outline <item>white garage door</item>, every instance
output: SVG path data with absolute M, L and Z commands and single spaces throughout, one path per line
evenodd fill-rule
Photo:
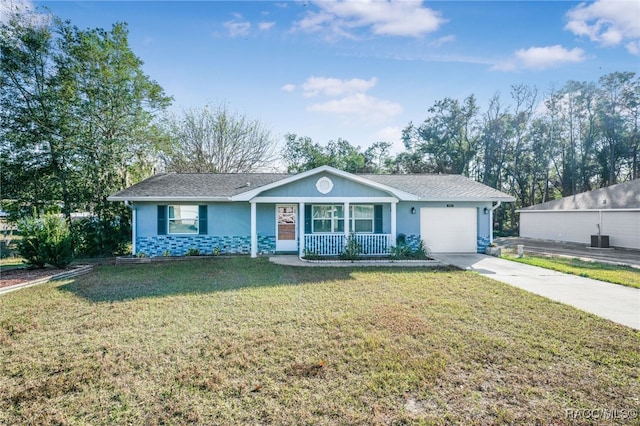
M 431 252 L 438 253 L 462 252 L 473 253 L 477 252 L 477 210 L 474 208 L 421 208 L 420 214 L 421 226 L 421 237 Z

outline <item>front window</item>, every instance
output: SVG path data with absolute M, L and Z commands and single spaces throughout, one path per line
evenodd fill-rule
M 312 205 L 312 233 L 339 233 L 344 232 L 344 205 Z M 362 233 L 374 233 L 374 205 L 351 205 L 349 217 L 350 223 L 349 228 L 351 232 Z
M 312 233 L 331 233 L 344 232 L 344 205 L 314 205 L 312 208 Z
M 350 229 L 357 233 L 372 233 L 374 230 L 374 205 L 352 205 L 350 211 L 351 226 Z
M 168 205 L 169 212 L 168 214 L 169 234 L 198 234 L 198 205 Z

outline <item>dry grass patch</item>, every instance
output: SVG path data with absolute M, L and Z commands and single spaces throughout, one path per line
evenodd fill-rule
M 492 424 L 577 424 L 566 416 L 565 409 L 594 408 L 630 409 L 638 406 L 640 390 L 640 336 L 633 330 L 470 273 L 423 269 L 295 268 L 272 265 L 264 259 L 237 258 L 96 268 L 93 274 L 62 283 L 51 283 L 1 296 L 0 306 L 0 424 Z

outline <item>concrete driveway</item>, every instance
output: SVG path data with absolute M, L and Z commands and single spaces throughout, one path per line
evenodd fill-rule
M 433 256 L 442 262 L 473 271 L 485 276 L 574 307 L 635 329 L 640 330 L 640 289 L 637 289 L 558 272 L 480 254 L 434 254 Z

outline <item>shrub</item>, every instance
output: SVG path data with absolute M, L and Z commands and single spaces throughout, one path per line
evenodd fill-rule
M 401 259 L 407 259 L 412 257 L 412 251 L 410 247 L 405 243 L 403 244 L 399 244 L 395 246 L 391 246 L 390 249 L 390 254 L 392 258 Z
M 92 257 L 99 256 L 123 254 L 127 252 L 127 245 L 130 241 L 131 237 L 131 229 L 127 218 L 119 217 L 112 219 L 99 219 L 96 217 L 88 217 L 79 219 L 73 221 L 72 230 L 73 230 L 75 254 Z
M 404 243 L 393 246 L 390 249 L 390 256 L 395 259 L 429 259 L 429 250 L 425 245 L 423 240 L 420 241 L 418 245 L 414 251 L 408 244 Z
M 46 214 L 39 217 L 26 218 L 19 222 L 18 228 L 23 238 L 17 244 L 19 254 L 23 257 L 28 265 L 35 268 L 43 268 L 48 264 L 59 268 L 63 268 L 69 265 L 73 259 L 72 238 L 68 224 L 62 216 L 51 214 Z
M 423 240 L 421 239 L 418 246 L 414 252 L 414 256 L 418 259 L 425 259 L 429 258 L 429 254 L 430 252 L 428 248 L 425 244 Z
M 342 259 L 347 260 L 355 260 L 359 257 L 362 252 L 362 247 L 353 234 L 348 236 L 348 238 L 343 252 L 338 256 Z
M 189 248 L 187 252 L 186 251 L 185 256 L 199 256 L 200 254 L 200 250 L 196 248 Z

